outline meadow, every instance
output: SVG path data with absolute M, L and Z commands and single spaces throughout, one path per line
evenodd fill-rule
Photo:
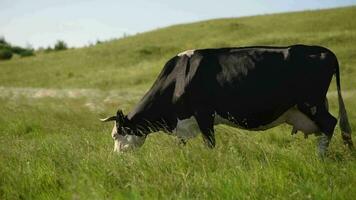
M 338 125 L 325 160 L 317 157 L 316 146 L 317 137 L 311 136 L 305 140 L 302 134 L 290 136 L 291 126 L 284 125 L 262 132 L 253 132 L 221 126 L 216 127 L 216 148 L 212 150 L 205 147 L 200 136 L 192 140 L 184 147 L 180 146 L 176 138 L 160 133 L 150 135 L 141 149 L 123 154 L 113 153 L 113 141 L 110 135 L 113 124 L 101 123 L 98 119 L 115 113 L 119 107 L 126 113 L 135 105 L 150 87 L 167 60 L 178 53 L 187 49 L 207 48 L 233 46 L 270 45 L 284 46 L 299 43 L 325 46 L 335 52 L 340 62 L 342 90 L 352 129 L 356 130 L 356 27 L 356 7 L 235 18 L 219 19 L 171 26 L 84 48 L 48 53 L 40 53 L 33 57 L 19 58 L 0 62 L 0 199 L 356 199 L 356 152 L 348 150 L 343 144 Z M 336 84 L 333 79 L 328 95 L 331 112 L 338 117 L 337 97 L 335 92 Z

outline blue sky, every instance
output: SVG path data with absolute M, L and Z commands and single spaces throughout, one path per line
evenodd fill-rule
M 229 17 L 234 17 L 303 10 L 337 7 L 351 5 L 356 5 L 356 0 L 177 0 L 173 1 L 167 0 L 30 0 L 0 0 L 0 36 L 4 36 L 8 42 L 16 45 L 38 47 L 46 47 L 53 44 L 59 39 L 66 41 L 71 46 L 79 47 L 86 45 L 99 39 L 104 40 L 121 37 L 124 33 L 129 34 L 133 34 L 150 30 L 174 24 L 191 22 L 214 18 Z

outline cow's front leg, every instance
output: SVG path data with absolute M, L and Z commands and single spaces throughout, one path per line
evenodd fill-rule
M 200 130 L 203 136 L 204 141 L 206 145 L 210 148 L 214 148 L 215 146 L 214 126 L 214 116 L 213 112 L 205 111 L 198 111 L 200 112 L 196 112 L 194 116 L 195 116 L 197 122 Z

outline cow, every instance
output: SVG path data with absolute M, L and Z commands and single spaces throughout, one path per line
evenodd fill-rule
M 115 115 L 101 120 L 105 122 L 110 121 L 115 122 L 112 132 L 112 137 L 115 141 L 114 150 L 119 152 L 142 146 L 147 136 L 151 133 L 161 131 L 177 136 L 184 144 L 189 139 L 201 133 L 205 144 L 212 149 L 215 145 L 214 125 L 223 124 L 242 129 L 259 131 L 264 130 L 286 123 L 293 127 L 292 134 L 300 131 L 307 135 L 314 134 L 319 136 L 318 151 L 320 155 L 325 155 L 338 120 L 329 113 L 326 94 L 334 74 L 336 78 L 337 92 L 339 108 L 340 127 L 344 143 L 352 149 L 351 129 L 341 92 L 339 66 L 338 61 L 334 53 L 328 49 L 320 46 L 311 46 L 298 44 L 284 47 L 259 46 L 227 48 L 189 50 L 178 54 L 168 61 L 152 86 L 130 113 L 126 115 L 119 109 Z

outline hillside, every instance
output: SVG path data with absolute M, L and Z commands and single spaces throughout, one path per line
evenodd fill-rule
M 356 182 L 356 153 L 345 148 L 341 139 L 339 127 L 337 126 L 328 154 L 324 159 L 319 159 L 316 152 L 317 137 L 311 136 L 305 140 L 302 134 L 290 136 L 291 126 L 284 125 L 262 132 L 253 132 L 222 126 L 216 126 L 216 148 L 212 150 L 205 148 L 201 137 L 194 138 L 184 147 L 179 146 L 176 138 L 163 134 L 151 134 L 140 150 L 120 155 L 113 153 L 113 141 L 110 135 L 113 124 L 102 124 L 97 118 L 114 114 L 119 106 L 127 113 L 137 102 L 151 85 L 167 60 L 178 53 L 187 49 L 258 45 L 274 45 L 283 46 L 298 43 L 326 46 L 335 52 L 340 62 L 343 94 L 352 128 L 356 131 L 356 77 L 356 7 L 225 19 L 218 19 L 188 24 L 176 25 L 85 48 L 49 53 L 42 53 L 32 57 L 20 58 L 0 62 L 0 199 L 354 199 Z M 338 111 L 334 80 L 328 96 L 331 111 L 335 117 Z
M 264 45 L 274 45 L 283 46 L 297 43 L 323 45 L 333 50 L 337 55 L 340 61 L 343 79 L 352 82 L 344 87 L 349 88 L 356 83 L 352 78 L 355 73 L 352 66 L 356 66 L 356 60 L 355 56 L 356 48 L 354 44 L 356 40 L 356 24 L 354 20 L 356 16 L 356 7 L 350 7 L 337 9 L 291 13 L 230 19 L 219 19 L 189 24 L 178 25 L 137 35 L 88 48 L 76 49 L 58 53 L 42 54 L 31 58 L 19 59 L 1 63 L 0 86 L 35 87 L 68 88 L 91 88 L 112 89 L 123 88 L 129 86 L 146 86 L 151 83 L 166 61 L 171 57 L 184 50 L 189 49 L 235 46 Z

